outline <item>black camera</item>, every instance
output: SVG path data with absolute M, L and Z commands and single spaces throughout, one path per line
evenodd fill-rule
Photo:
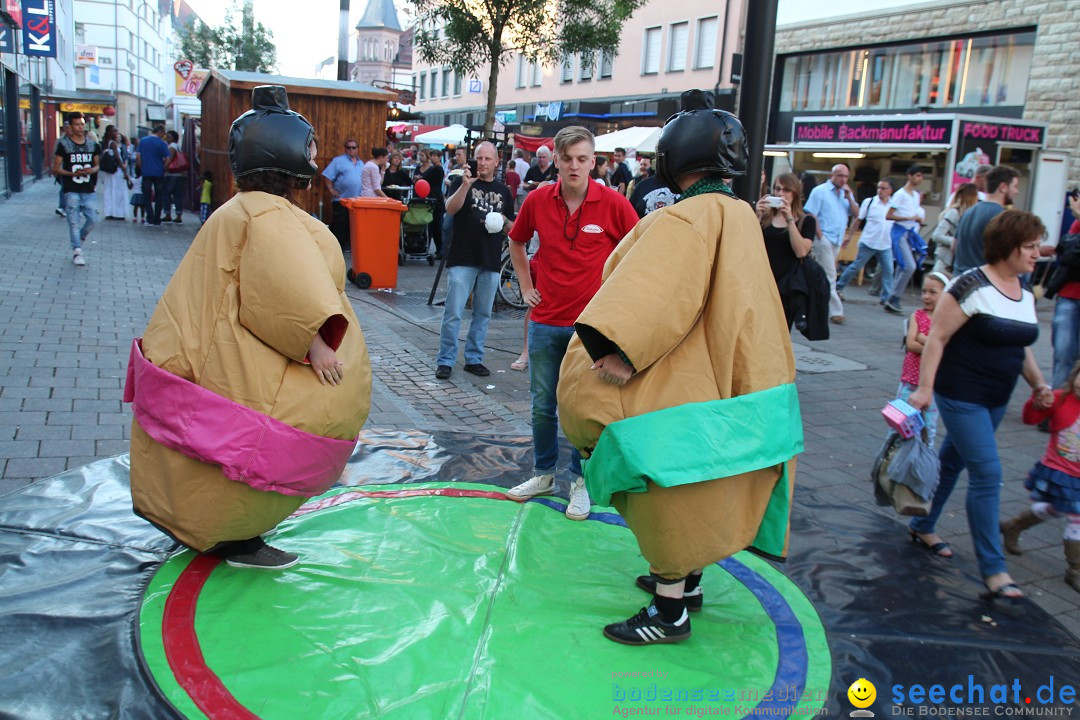
M 478 173 L 477 162 L 474 158 L 467 161 L 467 162 L 471 175 L 474 178 L 478 177 Z

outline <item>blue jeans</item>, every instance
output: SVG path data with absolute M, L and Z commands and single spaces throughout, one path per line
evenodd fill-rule
M 469 294 L 473 295 L 472 317 L 465 347 L 465 364 L 481 364 L 484 357 L 484 343 L 499 282 L 499 273 L 468 266 L 453 266 L 448 269 L 448 292 L 445 303 L 440 335 L 440 349 L 436 365 L 453 366 L 457 356 L 458 340 L 462 317 Z
M 165 189 L 163 207 L 166 214 L 171 214 L 176 219 L 180 219 L 182 214 L 184 194 L 184 187 L 186 180 L 186 176 L 174 175 L 167 175 L 165 178 Z
M 956 400 L 935 394 L 935 400 L 947 433 L 939 454 L 941 465 L 940 481 L 928 516 L 911 520 L 909 527 L 917 533 L 933 533 L 938 519 L 963 469 L 968 469 L 968 487 L 965 507 L 980 572 L 983 578 L 1006 571 L 999 525 L 1000 493 L 1002 482 L 1002 469 L 994 434 L 1005 413 L 1006 405 L 993 408 Z
M 71 247 L 73 249 L 81 248 L 82 242 L 89 235 L 96 223 L 96 193 L 83 193 L 69 192 L 64 194 L 64 207 L 66 211 Z
M 893 226 L 891 233 L 893 244 L 894 258 L 897 262 L 898 270 L 894 283 L 890 289 L 890 296 L 887 300 L 898 306 L 900 305 L 902 296 L 917 268 L 917 263 L 912 243 L 917 247 L 925 247 L 925 242 L 916 231 L 905 228 L 898 223 Z M 883 289 L 887 287 L 883 283 Z
M 879 250 L 870 248 L 860 243 L 858 247 L 858 253 L 856 258 L 845 270 L 837 282 L 837 291 L 841 291 L 866 264 L 870 259 L 876 257 L 882 274 L 882 282 L 881 301 L 887 301 L 893 282 L 893 260 L 891 248 Z
M 143 175 L 141 184 L 146 223 L 152 225 L 160 225 L 165 191 L 165 178 L 161 176 L 149 176 Z
M 554 473 L 557 467 L 558 455 L 557 388 L 561 364 L 575 329 L 571 326 L 551 326 L 530 321 L 528 331 L 529 364 L 532 407 L 532 426 L 534 450 L 534 474 Z M 576 449 L 571 448 L 570 471 L 577 476 L 582 474 L 581 457 Z
M 1052 383 L 1055 389 L 1063 384 L 1076 361 L 1080 342 L 1080 300 L 1059 297 L 1055 301 L 1052 325 L 1053 366 Z

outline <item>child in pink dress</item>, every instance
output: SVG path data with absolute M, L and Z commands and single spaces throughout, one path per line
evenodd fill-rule
M 1080 362 L 1071 371 L 1062 387 L 1054 391 L 1055 401 L 1049 409 L 1038 410 L 1030 397 L 1024 405 L 1022 419 L 1025 424 L 1034 425 L 1048 419 L 1051 436 L 1044 455 L 1034 466 L 1024 482 L 1033 502 L 1029 510 L 1001 523 L 1005 549 L 1012 554 L 1023 554 L 1018 540 L 1022 531 L 1051 518 L 1065 517 L 1067 521 L 1063 538 L 1067 567 L 1065 582 L 1080 593 Z
M 924 276 L 921 296 L 923 307 L 915 311 L 909 321 L 905 343 L 906 353 L 903 361 L 901 378 L 897 394 L 898 399 L 906 401 L 918 386 L 922 352 L 930 331 L 933 312 L 949 281 L 947 276 L 940 272 L 931 272 Z M 933 447 L 938 417 L 938 411 L 935 403 L 931 402 L 930 406 L 923 412 L 929 439 L 929 444 Z

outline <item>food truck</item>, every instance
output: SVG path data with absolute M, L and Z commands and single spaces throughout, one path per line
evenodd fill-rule
M 928 228 L 932 228 L 953 191 L 963 182 L 970 182 L 979 164 L 1008 164 L 1020 172 L 1020 192 L 1014 206 L 1038 214 L 1048 229 L 1047 243 L 1056 244 L 1060 234 L 1068 179 L 1068 155 L 1064 152 L 1047 150 L 1047 125 L 1043 123 L 982 115 L 922 113 L 901 115 L 801 116 L 793 118 L 791 143 L 765 145 L 765 152 L 773 158 L 772 177 L 781 172 L 812 173 L 820 183 L 828 177 L 832 166 L 842 161 L 851 167 L 850 184 L 859 201 L 874 194 L 877 180 L 890 177 L 898 188 L 906 181 L 906 169 L 917 163 L 925 172 L 921 190 Z

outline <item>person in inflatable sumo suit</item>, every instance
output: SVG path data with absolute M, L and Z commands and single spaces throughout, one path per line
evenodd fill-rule
M 682 200 L 648 215 L 620 242 L 606 263 L 601 288 L 582 313 L 561 368 L 558 399 L 565 436 L 589 459 L 584 467 L 587 486 L 597 504 L 613 504 L 633 532 L 652 574 L 637 578 L 638 586 L 654 594 L 651 604 L 627 620 L 604 627 L 608 639 L 631 645 L 678 642 L 691 635 L 687 610 L 701 610 L 701 569 L 746 548 L 780 559 L 786 555 L 795 455 L 802 451 L 803 440 L 789 332 L 753 208 L 736 197 L 723 179 L 746 174 L 747 152 L 743 127 L 735 115 L 712 108 L 709 95 L 692 90 L 684 96 L 684 110 L 668 119 L 657 145 L 658 177 Z
M 208 219 L 178 267 L 155 310 L 142 339 L 134 342 L 124 400 L 134 402 L 131 447 L 131 489 L 135 512 L 195 551 L 215 551 L 232 566 L 277 569 L 295 565 L 298 556 L 269 546 L 261 539 L 309 497 L 325 492 L 339 478 L 370 408 L 371 370 L 364 339 L 345 292 L 345 265 L 336 240 L 326 226 L 292 203 L 292 192 L 306 188 L 316 172 L 314 129 L 303 116 L 289 110 L 284 87 L 262 86 L 253 89 L 253 109 L 233 121 L 228 152 L 239 192 Z

